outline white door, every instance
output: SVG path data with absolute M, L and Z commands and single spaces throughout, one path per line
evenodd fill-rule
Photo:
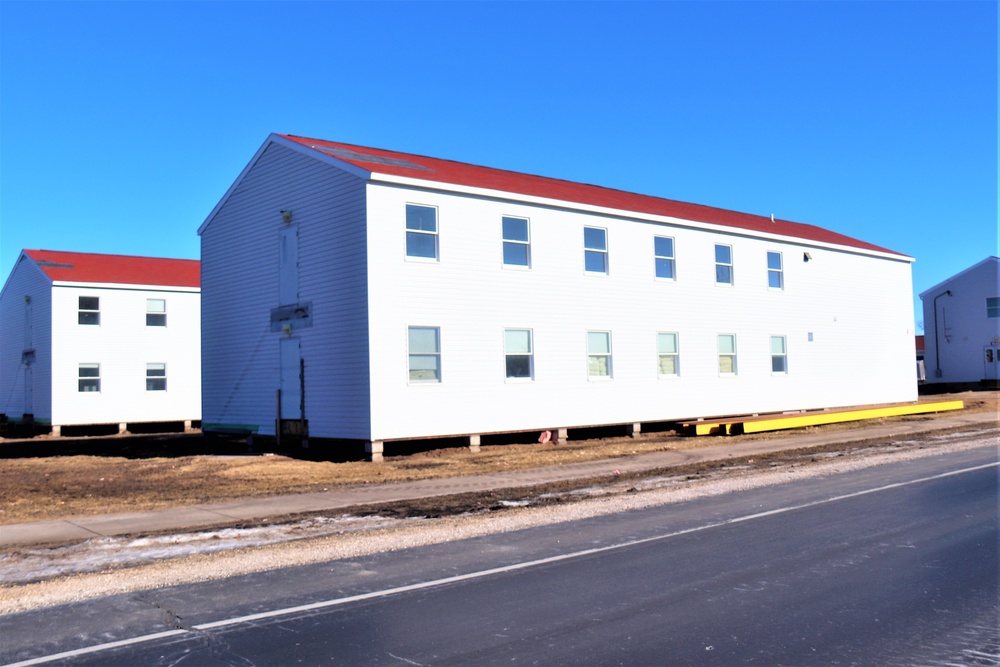
M 1000 348 L 989 346 L 984 347 L 985 379 L 990 380 L 996 380 L 1000 379 L 1000 355 L 998 355 Z
M 280 343 L 280 380 L 281 400 L 281 419 L 302 419 L 302 374 L 300 339 L 296 338 L 281 338 Z

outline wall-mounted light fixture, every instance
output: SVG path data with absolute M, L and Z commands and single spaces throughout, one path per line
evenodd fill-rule
M 292 210 L 282 210 L 280 212 L 282 216 L 283 221 L 287 224 L 291 222 L 292 218 Z

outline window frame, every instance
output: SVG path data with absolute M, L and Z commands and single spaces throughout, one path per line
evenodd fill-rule
M 583 226 L 584 246 L 584 269 L 586 274 L 593 275 L 608 275 L 610 266 L 608 247 L 608 232 L 607 228 L 587 226 Z M 588 230 L 601 232 L 603 239 L 603 248 L 592 247 L 588 245 L 587 234 Z M 593 257 L 600 257 L 602 262 L 603 270 L 593 270 L 589 268 L 589 260 Z
M 167 364 L 158 362 L 150 363 L 146 362 L 146 392 L 157 391 L 167 391 Z M 150 371 L 162 371 L 162 375 L 155 374 L 151 376 Z M 154 385 L 151 389 L 151 382 Z
M 613 353 L 612 332 L 609 330 L 587 330 L 587 372 L 588 380 L 593 381 L 608 381 L 613 379 Z M 591 348 L 591 335 L 597 334 L 605 336 L 607 352 L 594 352 Z M 606 359 L 606 373 L 600 374 L 596 374 L 592 372 L 593 368 L 592 362 L 598 359 Z
M 733 259 L 734 255 L 732 245 L 718 244 L 714 244 L 715 262 L 715 284 L 731 286 L 735 285 L 734 274 L 735 276 Z M 728 262 L 723 262 L 719 260 L 719 250 L 723 248 L 728 249 Z M 724 281 L 720 281 L 720 269 L 725 268 L 728 272 L 728 280 Z
M 407 202 L 405 206 L 405 242 L 404 253 L 407 261 L 428 262 L 440 262 L 440 219 L 438 207 L 432 205 L 412 203 Z M 433 231 L 410 226 L 410 218 L 409 213 L 411 208 L 432 210 L 434 214 L 434 227 Z M 433 241 L 433 256 L 411 254 L 410 240 L 430 236 Z
M 657 334 L 657 374 L 660 379 L 680 377 L 679 358 L 679 333 L 674 331 L 659 331 Z M 663 352 L 661 345 L 661 336 L 671 336 L 673 340 L 673 352 Z M 662 373 L 662 362 L 665 357 L 673 358 L 673 373 Z
M 767 251 L 766 256 L 768 280 L 768 289 L 778 291 L 784 290 L 785 286 L 784 280 L 783 257 L 783 253 L 779 251 Z M 771 260 L 772 256 L 777 258 L 778 268 L 771 267 Z M 776 277 L 777 285 L 772 284 L 772 278 Z
M 506 215 L 501 215 L 501 235 L 502 239 L 501 254 L 502 267 L 522 270 L 530 270 L 532 265 L 531 248 L 531 231 L 530 219 L 525 217 Z M 508 220 L 515 221 L 523 221 L 524 225 L 525 239 L 508 238 L 505 225 Z M 513 263 L 507 261 L 507 251 L 508 247 L 515 248 L 523 248 L 525 256 L 525 263 Z
M 676 281 L 676 243 L 674 237 L 654 235 L 654 275 L 657 280 L 670 281 Z M 664 255 L 660 253 L 656 243 L 660 240 L 665 240 L 670 242 L 670 255 Z M 661 262 L 665 262 L 669 269 L 670 275 L 666 276 L 660 275 Z
M 146 319 L 146 327 L 166 327 L 167 325 L 166 299 L 147 298 Z M 158 302 L 162 303 L 162 311 L 155 311 L 150 309 L 151 302 Z M 155 318 L 162 318 L 162 323 L 155 323 Z M 154 318 L 154 323 L 151 323 L 151 318 Z
M 511 383 L 522 383 L 531 382 L 535 379 L 534 356 L 533 332 L 532 328 L 509 327 L 511 328 L 504 328 L 504 353 L 505 381 Z M 507 334 L 516 332 L 523 332 L 527 334 L 528 352 L 511 352 L 508 348 L 508 341 Z M 510 365 L 511 357 L 527 357 L 528 363 L 528 376 L 518 376 L 510 374 Z
M 78 363 L 78 393 L 101 393 L 101 384 L 100 363 L 89 363 Z M 96 374 L 83 374 L 84 369 L 96 371 Z M 93 389 L 85 389 L 85 382 L 87 386 L 93 386 Z
M 1000 297 L 986 297 L 986 311 L 987 319 L 996 319 L 1000 318 Z
M 80 295 L 78 298 L 78 324 L 86 326 L 100 326 L 100 296 L 84 296 Z M 93 299 L 96 303 L 96 308 L 84 308 L 84 299 Z M 94 321 L 85 321 L 83 320 L 93 318 Z
M 789 373 L 788 366 L 787 338 L 785 335 L 770 335 L 770 342 L 771 364 L 771 371 L 772 375 L 786 375 Z M 775 352 L 774 345 L 776 341 L 780 341 L 781 345 L 781 352 Z M 775 361 L 781 359 L 782 370 L 775 370 Z
M 733 333 L 727 333 L 725 334 L 717 334 L 718 374 L 722 377 L 732 377 L 738 375 L 738 357 L 737 336 Z M 724 338 L 729 338 L 732 342 L 732 352 L 723 351 L 722 344 Z M 723 370 L 723 358 L 731 359 L 731 370 L 727 371 Z
M 437 385 L 443 382 L 442 366 L 442 354 L 441 327 L 426 325 L 407 325 L 407 374 L 408 384 Z M 411 333 L 416 330 L 429 330 L 435 332 L 435 352 L 422 351 L 412 352 L 412 346 Z M 415 357 L 420 358 L 432 357 L 435 361 L 435 375 L 434 379 L 428 378 L 413 377 L 414 371 L 421 372 L 429 370 L 424 368 L 414 368 L 413 363 Z

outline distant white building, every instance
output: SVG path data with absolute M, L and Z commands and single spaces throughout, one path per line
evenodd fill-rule
M 375 457 L 386 440 L 493 433 L 608 425 L 640 429 L 642 423 L 708 416 L 909 401 L 917 399 L 910 257 L 817 227 L 593 186 L 415 155 L 285 135 L 271 135 L 202 225 L 204 428 L 243 428 L 274 435 L 279 411 L 289 427 L 314 437 L 364 440 Z
M 56 436 L 67 426 L 117 424 L 120 432 L 137 423 L 183 422 L 187 426 L 201 418 L 200 317 L 199 261 L 38 250 L 23 250 L 0 295 L 0 411 L 16 422 L 30 415 L 36 423 L 50 424 Z
M 995 382 L 1000 380 L 1000 287 L 1000 257 L 988 257 L 982 261 L 921 293 L 925 333 L 925 355 L 926 379 L 928 383 L 946 383 Z

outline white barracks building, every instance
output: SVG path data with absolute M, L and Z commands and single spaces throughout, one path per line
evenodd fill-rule
M 70 427 L 105 425 L 120 431 L 174 422 L 189 427 L 201 417 L 199 261 L 40 250 L 23 250 L 0 295 L 0 412 L 16 423 L 30 415 L 36 424 L 50 424 L 54 435 L 66 435 Z
M 912 258 L 814 226 L 434 158 L 286 135 L 271 135 L 199 229 L 202 246 L 203 415 L 206 429 L 243 429 L 274 435 L 279 411 L 289 432 L 307 432 L 310 437 L 362 440 L 376 456 L 386 440 L 482 434 L 611 425 L 640 429 L 643 423 L 722 415 L 910 401 L 918 397 L 913 365 Z

